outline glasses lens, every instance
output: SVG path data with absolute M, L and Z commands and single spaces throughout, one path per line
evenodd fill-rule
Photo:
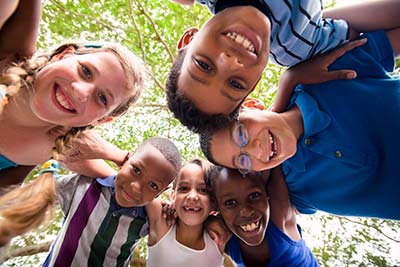
M 241 153 L 238 158 L 238 169 L 240 173 L 244 175 L 249 173 L 251 169 L 251 160 L 249 156 L 243 153 Z
M 248 141 L 248 134 L 247 130 L 244 125 L 239 122 L 237 122 L 233 130 L 233 136 L 236 143 L 241 147 L 243 147 L 247 145 Z

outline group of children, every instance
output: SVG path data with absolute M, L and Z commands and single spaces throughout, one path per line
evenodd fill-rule
M 57 177 L 57 163 L 48 164 L 39 179 L 0 196 L 0 246 L 7 244 L 11 238 L 41 224 L 53 208 L 56 198 L 64 214 L 63 226 L 42 266 L 128 266 L 134 249 L 140 238 L 148 235 L 148 266 L 223 266 L 223 253 L 228 254 L 238 266 L 318 266 L 316 259 L 301 237 L 301 228 L 296 222 L 296 213 L 311 213 L 322 210 L 336 214 L 400 219 L 399 214 L 393 205 L 400 201 L 395 175 L 400 170 L 395 160 L 399 107 L 399 81 L 388 74 L 394 67 L 394 59 L 400 52 L 400 22 L 396 19 L 400 6 L 397 0 L 372 1 L 362 4 L 322 12 L 321 2 L 308 0 L 296 1 L 223 0 L 198 2 L 207 6 L 215 15 L 198 30 L 192 28 L 185 32 L 178 44 L 179 52 L 169 74 L 166 86 L 168 106 L 177 118 L 192 131 L 200 134 L 202 151 L 211 163 L 200 159 L 191 160 L 182 167 L 180 153 L 172 141 L 161 137 L 148 138 L 132 153 L 113 148 L 111 157 L 106 156 L 108 143 L 92 134 L 88 129 L 119 117 L 137 100 L 144 85 L 145 74 L 143 65 L 135 55 L 117 44 L 99 43 L 67 43 L 49 53 L 33 54 L 40 14 L 40 0 L 20 0 L 3 3 L 0 14 L 1 35 L 0 62 L 2 73 L 0 80 L 0 174 L 2 186 L 21 182 L 31 167 L 52 158 L 54 146 L 58 152 L 81 159 L 78 164 L 66 160 L 62 163 L 78 174 Z M 254 105 L 242 105 L 259 81 L 269 58 L 275 63 L 291 67 L 282 76 L 274 111 L 260 110 Z M 173 225 L 167 222 L 159 196 L 173 182 L 171 197 L 177 217 Z M 364 35 L 368 40 L 353 41 L 325 55 L 321 54 L 358 37 L 358 33 L 386 29 Z M 84 139 L 100 144 L 98 152 L 91 146 L 84 148 L 78 141 Z M 111 159 L 120 167 L 117 173 L 101 159 Z M 17 31 L 27 37 L 27 41 L 18 43 L 13 37 Z M 363 16 L 352 16 L 355 9 L 363 10 Z M 194 0 L 176 0 L 183 4 L 192 4 Z M 374 11 L 375 21 L 364 19 Z M 326 82 L 337 78 L 354 79 Z M 31 27 L 23 28 L 29 18 Z M 204 225 L 209 220 L 207 231 Z

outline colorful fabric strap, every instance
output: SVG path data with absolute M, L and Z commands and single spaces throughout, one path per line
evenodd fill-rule
M 52 172 L 54 177 L 54 178 L 58 178 L 59 176 L 58 174 L 60 166 L 59 162 L 55 160 L 49 160 L 42 165 L 42 170 L 38 173 L 41 174 L 48 172 Z

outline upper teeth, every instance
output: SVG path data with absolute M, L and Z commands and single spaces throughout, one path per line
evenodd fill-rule
M 252 44 L 250 40 L 249 40 L 244 36 L 235 32 L 228 32 L 226 35 L 226 36 L 234 41 L 239 44 L 241 44 L 244 48 L 253 53 L 255 53 L 255 48 L 253 44 Z
M 276 155 L 277 151 L 275 140 L 271 133 L 269 133 L 269 138 L 271 145 L 270 153 L 269 157 L 273 157 L 272 156 Z
M 57 90 L 55 97 L 56 95 L 56 99 L 61 106 L 66 109 L 70 110 L 74 110 L 74 109 L 66 99 L 65 96 L 58 91 Z
M 240 226 L 243 231 L 249 232 L 254 230 L 258 227 L 259 223 L 259 220 L 255 222 L 250 223 L 252 224 L 240 225 Z
M 198 207 L 192 207 L 194 208 L 190 207 L 185 207 L 183 208 L 187 211 L 191 210 L 192 211 L 198 211 L 201 209 Z

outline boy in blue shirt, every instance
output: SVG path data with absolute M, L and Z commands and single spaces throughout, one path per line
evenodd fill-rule
M 220 127 L 236 117 L 238 108 L 246 96 L 250 94 L 260 79 L 269 57 L 276 63 L 288 66 L 292 66 L 315 55 L 325 52 L 357 36 L 357 31 L 361 31 L 389 28 L 393 28 L 399 23 L 395 19 L 400 9 L 399 1 L 376 1 L 342 10 L 327 12 L 326 16 L 336 16 L 343 15 L 356 30 L 349 31 L 347 23 L 342 20 L 322 18 L 322 10 L 321 1 L 312 1 L 308 0 L 294 1 L 221 0 L 219 1 L 198 1 L 208 6 L 215 15 L 198 30 L 193 28 L 185 32 L 178 44 L 179 53 L 171 69 L 166 86 L 167 97 L 169 108 L 180 121 L 191 130 L 199 132 Z M 335 76 L 345 78 L 352 78 L 356 75 L 350 71 L 338 71 Z M 368 15 L 374 16 L 374 22 L 365 22 Z M 356 11 L 363 15 L 352 17 L 350 13 Z

